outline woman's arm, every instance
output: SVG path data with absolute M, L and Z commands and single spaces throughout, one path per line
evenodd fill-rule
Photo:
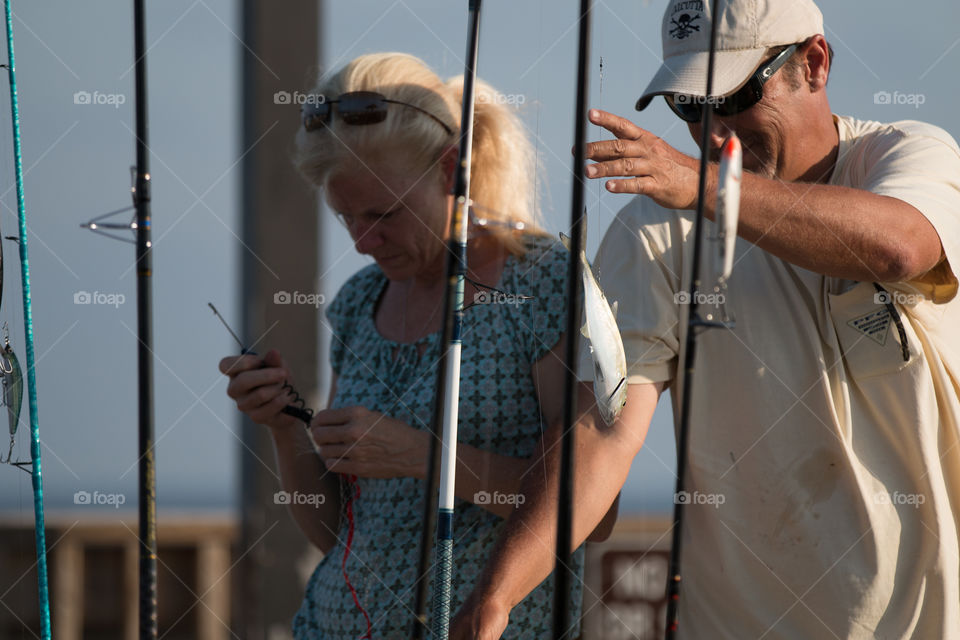
M 339 473 L 378 478 L 411 477 L 425 480 L 427 475 L 431 432 L 414 428 L 401 421 L 381 413 L 359 406 L 318 412 L 311 426 L 311 433 L 325 468 Z M 548 473 L 542 456 L 531 458 L 512 457 L 458 442 L 455 495 L 504 518 L 508 517 L 527 500 L 520 489 L 529 473 Z M 562 403 L 565 367 L 562 359 L 566 341 L 561 337 L 558 344 L 532 366 L 532 375 L 545 425 L 558 423 L 562 418 Z M 606 516 L 591 536 L 591 540 L 606 540 L 616 518 L 616 500 Z
M 309 540 L 325 554 L 336 545 L 341 511 L 339 477 L 326 469 L 311 443 L 308 432 L 298 420 L 280 412 L 292 399 L 282 387 L 284 382 L 293 380 L 278 351 L 271 351 L 262 357 L 251 355 L 224 358 L 220 363 L 220 370 L 231 378 L 226 392 L 253 421 L 268 427 L 274 442 L 281 487 L 289 499 L 288 505 L 297 525 Z M 337 379 L 334 375 L 331 386 L 330 400 L 334 397 Z

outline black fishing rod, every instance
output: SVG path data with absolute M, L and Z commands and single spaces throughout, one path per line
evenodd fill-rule
M 139 495 L 139 539 L 140 543 L 139 566 L 139 627 L 141 640 L 156 640 L 158 635 L 157 604 L 156 478 L 155 461 L 152 341 L 152 279 L 150 189 L 147 106 L 145 9 L 143 0 L 134 0 L 135 57 L 136 160 L 134 201 L 136 212 L 136 258 L 137 286 L 139 461 L 138 465 Z
M 581 313 L 582 264 L 580 254 L 584 247 L 585 229 L 584 200 L 584 180 L 587 113 L 587 89 L 589 80 L 590 28 L 592 0 L 581 0 L 580 7 L 573 171 L 571 222 L 570 232 L 571 240 L 568 261 L 566 342 L 565 357 L 566 368 L 562 442 L 559 476 L 557 533 L 554 579 L 553 637 L 557 640 L 568 639 L 572 560 L 573 476 L 573 455 L 575 443 L 574 423 L 576 418 L 578 381 L 576 376 L 579 348 Z
M 693 377 L 698 333 L 700 329 L 721 326 L 714 322 L 703 321 L 698 312 L 698 294 L 701 282 L 699 270 L 701 257 L 709 142 L 712 123 L 712 105 L 710 101 L 713 91 L 713 83 L 718 21 L 718 0 L 713 0 L 711 12 L 711 26 L 706 89 L 703 111 L 697 209 L 693 228 L 694 240 L 692 272 L 688 297 L 689 303 L 682 388 L 681 410 L 677 443 L 677 478 L 674 496 L 674 514 L 667 589 L 667 613 L 665 639 L 671 640 L 675 638 L 679 623 L 679 597 L 681 586 L 681 549 L 684 511 L 687 501 L 677 499 L 683 494 L 688 457 L 688 444 Z
M 474 93 L 478 52 L 481 0 L 469 0 L 469 22 L 462 99 L 461 127 L 454 190 L 454 211 L 448 247 L 446 270 L 447 285 L 444 296 L 444 318 L 430 446 L 430 462 L 428 470 L 424 506 L 424 526 L 421 537 L 412 638 L 420 640 L 428 630 L 427 597 L 430 572 L 429 562 L 434 532 L 437 546 L 437 564 L 435 568 L 432 635 L 433 640 L 444 640 L 448 637 L 451 599 L 453 520 L 462 324 L 465 279 L 467 272 L 467 236 L 470 176 L 474 114 Z

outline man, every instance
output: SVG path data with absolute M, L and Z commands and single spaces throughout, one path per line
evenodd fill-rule
M 883 124 L 832 115 L 825 92 L 831 61 L 819 9 L 809 0 L 721 0 L 714 96 L 704 100 L 712 9 L 707 1 L 670 2 L 663 20 L 663 65 L 637 103 L 638 110 L 662 94 L 700 141 L 699 108 L 715 109 L 708 151 L 714 160 L 727 133 L 735 131 L 743 142 L 745 167 L 735 263 L 726 304 L 736 319 L 736 328 L 701 334 L 691 401 L 687 491 L 695 497 L 685 511 L 679 637 L 689 639 L 960 638 L 960 445 L 960 357 L 958 279 L 960 259 L 960 151 L 948 133 L 917 121 Z M 617 214 L 595 260 L 608 299 L 620 301 L 619 323 L 630 369 L 628 399 L 620 420 L 603 428 L 586 383 L 579 394 L 573 538 L 579 545 L 616 496 L 643 441 L 660 392 L 670 386 L 677 413 L 686 312 L 681 294 L 691 281 L 692 220 L 697 198 L 698 162 L 623 118 L 593 110 L 589 118 L 617 138 L 588 145 L 588 177 L 606 179 L 609 192 L 641 194 Z M 525 487 L 527 502 L 512 519 L 477 588 L 455 622 L 453 638 L 498 638 L 511 607 L 552 570 L 558 482 L 555 474 Z M 706 217 L 713 218 L 718 166 L 709 165 Z M 559 446 L 545 442 L 546 459 L 556 470 Z

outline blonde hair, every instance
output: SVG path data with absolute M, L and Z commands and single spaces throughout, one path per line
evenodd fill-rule
M 450 128 L 450 134 L 435 121 L 414 109 L 391 105 L 383 122 L 365 126 L 349 125 L 336 115 L 324 126 L 309 132 L 300 126 L 296 139 L 295 165 L 308 180 L 319 187 L 325 186 L 328 179 L 338 168 L 360 160 L 388 160 L 418 175 L 436 166 L 444 150 L 458 141 L 463 87 L 463 76 L 454 77 L 445 83 L 419 58 L 404 53 L 379 53 L 360 56 L 315 88 L 313 93 L 333 100 L 345 92 L 374 91 L 390 99 L 412 104 L 435 116 Z M 470 196 L 481 216 L 494 222 L 487 229 L 512 253 L 523 254 L 524 246 L 511 229 L 521 223 L 526 233 L 543 234 L 536 205 L 535 154 L 518 118 L 495 89 L 478 79 L 476 84 Z

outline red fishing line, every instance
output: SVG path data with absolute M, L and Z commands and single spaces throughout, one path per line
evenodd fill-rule
M 351 593 L 355 606 L 362 614 L 366 621 L 367 631 L 360 639 L 372 639 L 372 626 L 368 613 L 361 604 L 356 590 L 350 580 L 346 568 L 347 561 L 351 553 L 351 549 L 355 528 L 355 523 L 353 511 L 353 501 L 359 499 L 360 493 L 360 488 L 357 482 L 357 476 L 350 474 L 347 478 L 348 482 L 354 489 L 353 494 L 349 496 L 346 507 L 346 515 L 348 522 L 348 532 L 342 564 L 342 573 L 346 583 Z

